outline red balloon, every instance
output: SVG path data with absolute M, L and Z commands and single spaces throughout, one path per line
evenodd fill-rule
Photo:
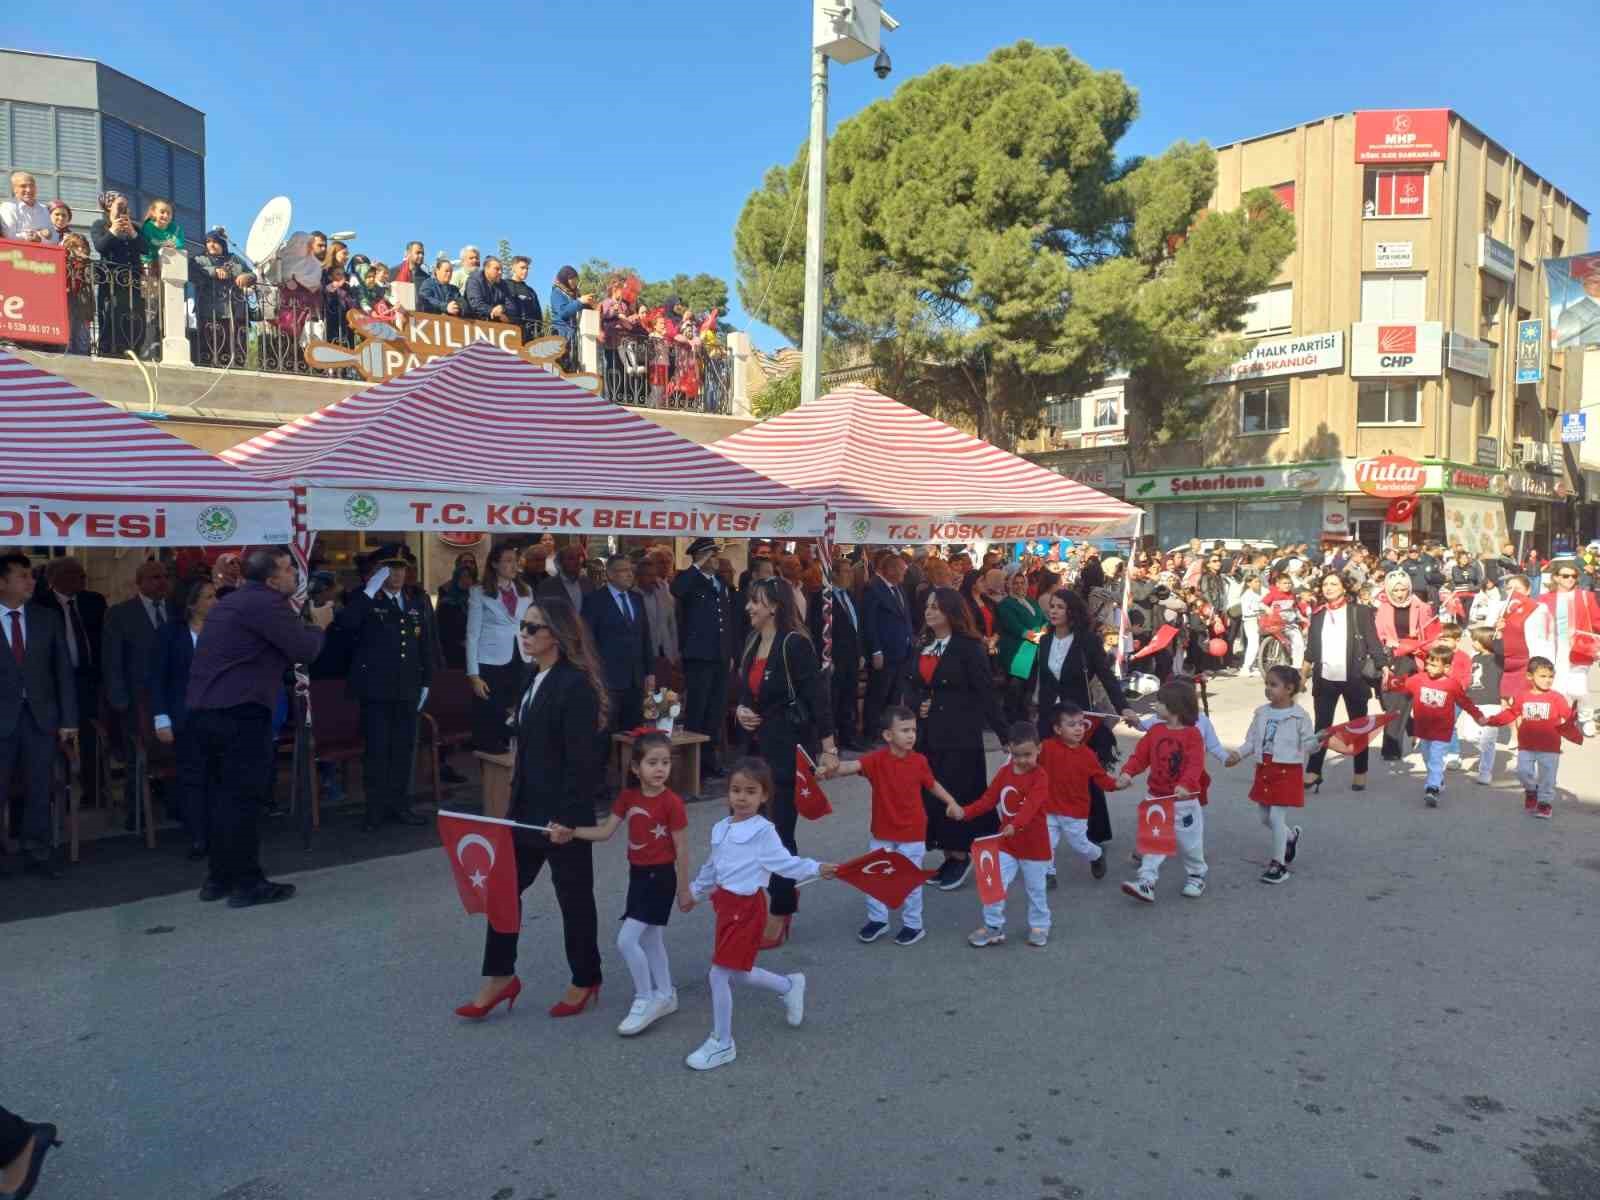
M 1226 640 L 1222 638 L 1211 638 L 1207 644 L 1207 653 L 1211 656 L 1217 658 L 1225 658 L 1229 652 L 1229 646 Z

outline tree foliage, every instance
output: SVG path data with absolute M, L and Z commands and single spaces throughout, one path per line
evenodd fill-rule
M 603 298 L 608 280 L 616 275 L 637 275 L 641 280 L 640 302 L 648 309 L 662 304 L 669 296 L 675 295 L 697 315 L 702 315 L 715 307 L 723 317 L 727 313 L 729 290 L 727 281 L 704 272 L 692 276 L 680 273 L 666 280 L 646 281 L 640 272 L 631 267 L 611 263 L 600 258 L 590 258 L 579 267 L 579 284 L 581 292 Z M 723 328 L 727 328 L 726 322 L 718 322 Z
M 765 419 L 791 410 L 799 405 L 802 377 L 800 370 L 794 370 L 788 374 L 769 381 L 764 388 L 751 399 L 751 414 L 760 419 Z
M 1266 191 L 1252 192 L 1236 212 L 1205 212 L 1215 186 L 1215 154 L 1204 144 L 1179 143 L 1155 158 L 1119 158 L 1115 149 L 1138 114 L 1137 94 L 1116 71 L 1094 71 L 1067 52 L 1022 41 L 968 67 L 939 67 L 840 124 L 830 144 L 824 326 L 829 337 L 867 347 L 885 390 L 924 409 L 966 419 L 981 435 L 1004 446 L 1036 422 L 1046 395 L 1086 392 L 1116 368 L 1131 372 L 1135 395 L 1151 397 L 1153 426 L 1167 426 L 1166 397 L 1180 397 L 1239 350 L 1225 335 L 1241 329 L 1250 296 L 1272 282 L 1294 245 L 1293 220 Z M 740 298 L 746 309 L 798 342 L 803 318 L 803 206 L 805 152 L 786 167 L 772 167 L 741 213 L 734 240 Z M 1172 405 L 1175 421 L 1188 406 Z

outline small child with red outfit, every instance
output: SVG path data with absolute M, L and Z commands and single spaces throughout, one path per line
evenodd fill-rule
M 634 982 L 636 996 L 626 1018 L 617 1027 L 621 1036 L 634 1036 L 679 1008 L 663 937 L 674 899 L 684 912 L 693 907 L 689 886 L 686 812 L 682 799 L 666 786 L 672 767 L 670 735 L 660 731 L 640 735 L 633 744 L 631 768 L 638 779 L 638 787 L 621 789 L 607 818 L 598 825 L 568 830 L 552 823 L 550 841 L 559 845 L 574 838 L 592 842 L 608 841 L 624 821 L 628 827 L 629 884 L 623 921 L 616 941 Z
M 969 821 L 997 809 L 1004 841 L 998 864 L 1001 882 L 1006 894 L 1020 870 L 1028 899 L 1028 945 L 1039 949 L 1047 946 L 1051 920 L 1047 896 L 1046 872 L 1052 856 L 1046 813 L 1050 782 L 1039 762 L 1040 740 L 1036 727 L 1028 722 L 1017 722 L 1007 731 L 1011 760 L 998 771 L 981 798 L 964 808 L 952 799 L 946 801 L 946 814 L 952 821 Z M 968 937 L 969 944 L 979 949 L 1005 943 L 1006 900 L 983 905 L 983 925 Z M 985 871 L 982 853 L 976 869 Z
M 736 1060 L 736 1047 L 731 1033 L 732 1009 L 731 983 L 735 981 L 775 993 L 783 999 L 789 1026 L 799 1026 L 803 1021 L 806 980 L 804 974 L 778 975 L 755 966 L 767 915 L 765 887 L 773 873 L 795 881 L 835 875 L 835 865 L 795 856 L 788 851 L 771 821 L 765 815 L 775 791 L 771 769 L 762 759 L 744 758 L 734 763 L 728 779 L 730 816 L 717 823 L 711 834 L 712 852 L 689 887 L 694 901 L 710 898 L 716 914 L 713 957 L 709 977 L 713 1008 L 713 1031 L 706 1041 L 684 1060 L 691 1069 L 707 1072 Z
M 1396 679 L 1386 670 L 1383 691 L 1409 694 L 1412 700 L 1411 715 L 1414 736 L 1427 767 L 1424 795 L 1426 807 L 1438 807 L 1448 751 L 1454 737 L 1458 709 L 1466 712 L 1481 726 L 1487 718 L 1468 695 L 1460 680 L 1450 673 L 1457 652 L 1453 643 L 1437 641 L 1427 650 L 1423 672 Z
M 869 851 L 888 850 L 901 854 L 920 866 L 926 850 L 927 815 L 921 798 L 924 789 L 948 806 L 955 801 L 934 778 L 926 758 L 914 749 L 917 736 L 917 719 L 910 709 L 896 705 L 884 710 L 881 735 L 886 745 L 854 761 L 842 762 L 823 778 L 855 774 L 865 775 L 871 786 L 871 813 Z M 911 891 L 901 908 L 902 924 L 894 939 L 895 945 L 910 946 L 924 938 L 922 888 Z M 857 936 L 862 943 L 872 943 L 888 930 L 889 910 L 879 899 L 867 896 L 867 919 Z
M 1154 708 L 1163 723 L 1152 728 L 1141 740 L 1117 781 L 1120 788 L 1129 786 L 1133 777 L 1149 769 L 1148 795 L 1153 798 L 1177 797 L 1173 807 L 1176 838 L 1187 876 L 1182 895 L 1196 899 L 1204 893 L 1207 871 L 1203 845 L 1204 819 L 1200 797 L 1206 745 L 1197 725 L 1200 716 L 1198 697 L 1193 683 L 1175 680 L 1163 685 L 1156 694 Z M 1156 884 L 1165 855 L 1146 855 L 1141 858 L 1138 878 L 1122 884 L 1122 892 L 1145 903 L 1154 903 Z
M 1525 793 L 1525 812 L 1542 819 L 1551 819 L 1563 737 L 1576 744 L 1582 744 L 1583 736 L 1578 726 L 1576 710 L 1565 696 L 1554 689 L 1556 675 L 1553 661 L 1535 655 L 1529 659 L 1526 668 L 1527 686 L 1498 713 L 1482 724 L 1494 726 L 1516 723 L 1518 743 L 1517 771 Z
M 1116 790 L 1118 781 L 1105 770 L 1097 752 L 1086 742 L 1093 722 L 1076 704 L 1064 703 L 1054 709 L 1052 720 L 1054 736 L 1045 740 L 1040 751 L 1040 762 L 1049 778 L 1050 789 L 1046 807 L 1046 818 L 1051 850 L 1050 880 L 1054 879 L 1054 857 L 1059 842 L 1064 838 L 1071 849 L 1088 861 L 1092 878 L 1101 879 L 1107 873 L 1104 848 L 1089 840 L 1087 831 L 1091 802 L 1090 784 L 1097 784 L 1105 791 Z
M 1260 878 L 1263 883 L 1278 885 L 1289 879 L 1288 865 L 1295 860 L 1302 827 L 1287 825 L 1287 810 L 1305 806 L 1304 770 L 1308 755 L 1320 745 L 1312 717 L 1294 701 L 1302 686 L 1301 674 L 1286 665 L 1276 665 L 1267 670 L 1263 689 L 1268 703 L 1256 709 L 1242 746 L 1228 756 L 1225 765 L 1231 768 L 1248 756 L 1256 763 L 1249 799 L 1260 805 L 1262 821 L 1273 833 L 1272 859 Z

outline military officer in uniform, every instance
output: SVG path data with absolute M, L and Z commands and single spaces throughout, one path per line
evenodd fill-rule
M 714 756 L 718 733 L 726 711 L 728 682 L 735 649 L 734 598 L 731 589 L 718 578 L 715 567 L 721 547 L 712 537 L 696 538 L 687 548 L 693 567 L 677 574 L 670 588 L 679 608 L 679 628 L 685 684 L 683 719 L 686 729 L 711 736 L 712 741 L 703 748 L 704 777 L 714 778 L 723 774 Z
M 366 813 L 362 830 L 373 831 L 383 819 L 422 827 L 428 820 L 410 808 L 409 791 L 417 737 L 417 713 L 425 703 L 437 653 L 436 632 L 431 611 L 403 589 L 409 560 L 404 546 L 397 543 L 382 546 L 373 557 L 373 570 L 363 589 L 351 592 L 335 623 L 351 632 L 355 643 L 349 677 L 350 693 L 359 702 L 365 750 L 363 772 Z

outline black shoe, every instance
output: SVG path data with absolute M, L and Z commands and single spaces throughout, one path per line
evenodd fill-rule
M 1056 890 L 1059 886 L 1056 872 L 1050 872 L 1046 878 L 1046 884 L 1047 890 Z
M 203 902 L 213 902 L 224 898 L 230 893 L 231 888 L 208 878 L 202 886 L 199 893 L 199 899 Z
M 1439 804 L 1440 788 L 1425 788 L 1424 797 L 1425 805 L 1430 808 L 1437 808 Z
M 467 777 L 447 763 L 440 766 L 440 777 L 443 782 L 451 784 L 462 784 L 467 782 Z
M 951 891 L 959 889 L 966 881 L 970 875 L 972 869 L 971 857 L 960 860 L 947 860 L 945 866 L 941 868 L 941 878 L 938 885 L 940 890 Z
M 25 873 L 36 875 L 47 880 L 60 880 L 64 873 L 52 855 L 44 857 L 30 857 L 25 860 L 24 869 Z
M 275 800 L 263 805 L 261 812 L 261 819 L 275 819 L 284 817 L 288 815 L 288 809 L 278 801 Z
M 388 820 L 394 823 L 414 827 L 425 827 L 430 823 L 427 817 L 407 807 L 389 811 Z
M 209 857 L 209 849 L 205 846 L 200 844 L 196 844 L 191 846 L 187 854 L 188 861 L 197 861 L 205 859 Z
M 1272 885 L 1284 883 L 1290 878 L 1291 874 L 1283 864 L 1273 861 L 1259 878 L 1261 882 Z
M 888 927 L 886 923 L 877 921 L 868 921 L 858 932 L 858 940 L 864 943 L 872 943 L 886 933 Z
M 23 1182 L 18 1190 L 7 1194 L 14 1200 L 24 1200 L 33 1193 L 37 1185 L 45 1158 L 50 1149 L 61 1146 L 57 1127 L 47 1122 L 28 1125 L 32 1140 L 29 1162 Z
M 1302 832 L 1301 827 L 1297 825 L 1292 827 L 1287 842 L 1284 860 L 1285 865 L 1294 863 L 1296 857 L 1298 845 Z
M 893 939 L 895 945 L 903 947 L 914 945 L 925 937 L 925 930 L 919 927 L 915 928 L 902 926 Z
M 296 889 L 294 885 L 279 883 L 264 880 L 235 894 L 227 901 L 229 908 L 244 908 L 288 900 L 294 896 Z
M 1103 851 L 1101 856 L 1093 861 L 1090 865 L 1091 874 L 1094 879 L 1102 879 L 1106 873 L 1106 856 Z

